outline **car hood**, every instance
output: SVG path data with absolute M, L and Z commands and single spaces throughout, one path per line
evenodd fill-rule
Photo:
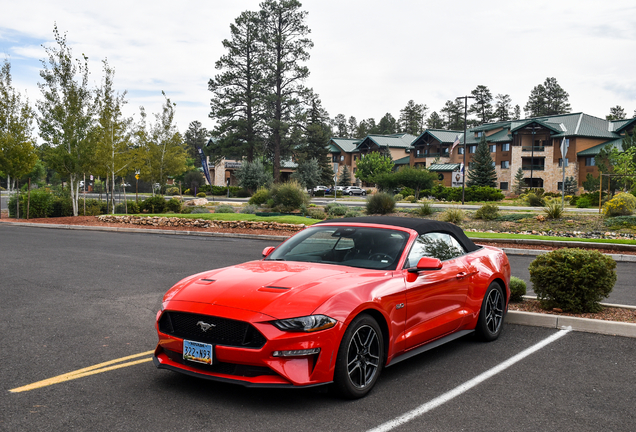
M 164 297 L 164 301 L 178 301 L 210 304 L 236 308 L 262 313 L 278 319 L 308 315 L 329 298 L 337 293 L 359 285 L 390 277 L 393 272 L 379 271 L 332 265 L 296 262 L 255 261 L 197 274 L 185 279 L 174 286 Z

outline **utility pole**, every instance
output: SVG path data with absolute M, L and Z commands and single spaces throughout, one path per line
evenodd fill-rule
M 465 202 L 465 190 L 466 166 L 466 146 L 467 124 L 467 98 L 476 98 L 473 96 L 463 96 L 461 97 L 457 97 L 455 100 L 464 99 L 465 110 L 464 113 L 464 123 L 463 146 L 464 150 L 463 155 L 463 163 L 462 184 L 462 206 Z

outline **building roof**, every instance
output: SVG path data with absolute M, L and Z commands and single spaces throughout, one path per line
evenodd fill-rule
M 608 150 L 611 150 L 611 148 L 616 148 L 620 151 L 623 151 L 622 144 L 624 138 L 616 138 L 618 139 L 611 140 L 600 144 L 577 153 L 577 156 L 587 157 L 594 156 L 598 155 L 603 148 L 608 147 Z
M 280 162 L 280 166 L 281 168 L 292 169 L 296 169 L 298 166 L 298 164 L 294 162 L 290 159 L 285 159 L 287 160 L 281 160 Z
M 406 156 L 404 157 L 394 161 L 394 164 L 397 165 L 406 165 L 410 163 L 410 156 Z
M 347 153 L 353 152 L 361 141 L 360 139 L 343 138 L 332 137 L 330 140 L 330 145 L 334 145 L 338 147 L 343 151 Z
M 512 135 L 511 135 L 509 130 L 505 128 L 504 129 L 491 135 L 486 137 L 486 141 L 493 143 L 504 142 L 508 142 L 512 141 Z
M 459 170 L 460 166 L 459 162 L 454 164 L 432 164 L 427 168 L 429 171 L 442 172 L 451 172 Z
M 378 147 L 401 148 L 405 149 L 410 148 L 413 141 L 418 138 L 409 134 L 403 133 L 398 134 L 386 135 L 369 135 L 359 142 L 356 148 L 356 150 L 360 148 L 361 145 L 365 144 L 369 145 L 369 142 L 375 143 Z

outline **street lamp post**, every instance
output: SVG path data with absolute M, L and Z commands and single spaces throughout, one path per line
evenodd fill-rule
M 462 184 L 462 206 L 465 202 L 465 189 L 466 165 L 466 145 L 467 123 L 467 98 L 476 98 L 473 96 L 463 96 L 461 97 L 457 97 L 455 100 L 464 99 L 465 110 L 464 113 L 464 122 L 463 145 L 464 150 L 463 153 L 463 163 Z

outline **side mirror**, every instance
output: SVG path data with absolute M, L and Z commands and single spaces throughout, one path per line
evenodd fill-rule
M 415 268 L 407 269 L 411 273 L 418 273 L 422 271 L 436 270 L 440 270 L 443 266 L 441 261 L 439 259 L 430 257 L 424 257 L 420 259 Z
M 271 254 L 276 248 L 272 246 L 268 247 L 265 247 L 262 253 L 263 258 L 265 258 Z

